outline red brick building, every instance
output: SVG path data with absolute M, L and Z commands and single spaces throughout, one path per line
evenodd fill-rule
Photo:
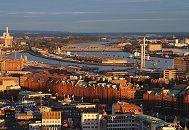
M 126 83 L 126 81 L 117 80 L 117 81 L 97 83 L 91 84 L 88 83 L 90 81 L 85 81 L 89 84 L 86 86 L 80 86 L 78 82 L 80 81 L 78 80 L 73 81 L 66 78 L 66 76 L 62 75 L 50 74 L 46 72 L 47 73 L 41 73 L 31 74 L 27 75 L 27 79 L 22 77 L 20 78 L 25 81 L 21 81 L 24 88 L 32 90 L 41 91 L 49 91 L 53 94 L 56 94 L 57 96 L 72 95 L 73 95 L 78 98 L 82 98 L 82 97 L 87 100 L 94 101 L 107 102 L 111 102 L 114 100 L 127 99 L 131 99 L 135 98 L 135 93 L 140 90 L 140 86 L 135 86 L 131 84 Z
M 18 70 L 18 71 L 23 69 L 24 65 L 24 59 L 22 58 L 20 59 L 16 60 L 18 59 L 1 59 L 0 62 L 0 70 L 3 71 L 1 70 L 5 71 L 9 71 Z
M 174 68 L 180 70 L 189 71 L 189 56 L 187 57 L 178 57 L 174 58 Z
M 150 111 L 154 113 L 160 113 L 163 115 L 173 115 L 178 116 L 183 115 L 181 116 L 189 117 L 189 92 L 188 88 L 183 88 L 185 89 L 159 89 L 151 91 L 146 92 L 148 93 L 143 94 L 143 110 L 148 112 Z
M 118 113 L 122 113 L 133 112 L 133 113 L 138 112 L 138 113 L 142 112 L 142 109 L 138 106 L 134 104 L 130 104 L 125 102 L 116 102 L 118 103 L 114 103 L 112 106 L 112 114 Z

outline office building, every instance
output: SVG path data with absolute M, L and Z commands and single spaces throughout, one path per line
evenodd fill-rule
M 107 130 L 156 130 L 160 128 L 166 128 L 170 130 L 175 130 L 175 126 L 172 125 L 174 124 L 168 123 L 158 118 L 150 116 L 143 114 L 126 113 L 124 114 L 119 114 L 111 115 L 107 115 Z
M 173 80 L 177 78 L 177 73 L 175 69 L 167 69 L 163 70 L 163 77 L 170 80 Z
M 87 103 L 68 103 L 70 104 L 60 103 L 62 104 L 61 109 L 62 115 L 64 115 L 63 118 L 64 120 L 68 120 L 69 119 L 73 121 L 73 125 L 76 126 L 78 124 L 80 124 L 81 118 L 83 113 L 97 113 L 98 111 L 97 106 L 95 104 Z
M 55 111 L 52 111 L 48 112 L 42 112 L 42 128 L 45 129 L 45 128 L 48 129 L 52 129 L 61 130 L 61 112 Z
M 82 130 L 100 130 L 100 120 L 102 116 L 103 115 L 101 115 L 97 113 L 82 113 L 81 120 L 81 124 Z

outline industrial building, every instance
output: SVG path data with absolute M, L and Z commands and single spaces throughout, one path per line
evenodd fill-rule
M 188 86 L 187 88 L 171 89 L 156 89 L 149 91 L 148 91 L 144 94 L 143 95 L 143 110 L 145 111 L 149 111 L 163 115 L 167 115 L 168 116 L 166 117 L 171 119 L 175 117 L 174 116 L 188 117 L 189 115 L 189 93 Z
M 125 64 L 129 62 L 125 59 L 113 59 L 107 58 L 109 59 L 102 59 L 102 63 L 105 64 Z
M 135 96 L 140 96 L 140 86 L 131 84 L 132 83 L 127 83 L 127 80 L 123 79 L 117 80 L 117 81 L 104 78 L 104 82 L 100 77 L 95 77 L 97 80 L 93 80 L 87 79 L 87 81 L 83 80 L 84 79 L 79 80 L 79 78 L 75 80 L 64 79 L 60 79 L 60 77 L 49 78 L 53 76 L 48 74 L 42 73 L 35 73 L 37 74 L 33 74 L 25 75 L 29 77 L 31 76 L 36 78 L 28 78 L 24 81 L 24 85 L 23 88 L 26 88 L 32 90 L 44 91 L 45 90 L 50 90 L 52 93 L 62 97 L 65 95 L 73 95 L 78 98 L 82 98 L 83 96 L 84 101 L 106 102 L 111 102 L 116 99 L 125 99 L 142 98 L 142 93 L 140 98 Z M 136 91 L 137 93 L 139 95 L 136 95 Z M 124 81 L 125 83 L 122 82 Z
M 13 59 L 1 58 L 0 61 L 0 70 L 3 71 L 19 71 L 23 69 L 24 67 L 24 59 L 23 58 L 17 59 Z
M 10 35 L 8 29 L 8 27 L 6 27 L 6 32 L 3 33 L 3 36 L 0 37 L 0 46 L 3 47 L 12 47 L 13 45 L 13 36 Z
M 149 44 L 148 47 L 148 51 L 153 51 L 151 52 L 158 51 L 162 51 L 162 44 Z

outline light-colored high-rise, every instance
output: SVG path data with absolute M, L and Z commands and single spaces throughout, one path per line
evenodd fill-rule
M 6 32 L 3 33 L 3 36 L 0 37 L 0 42 L 1 40 L 2 44 L 1 46 L 6 47 L 12 47 L 13 41 L 13 36 L 10 35 L 8 29 L 8 27 L 6 27 Z

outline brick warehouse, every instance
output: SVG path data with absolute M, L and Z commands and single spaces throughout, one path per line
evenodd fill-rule
M 171 115 L 174 113 L 175 116 L 182 116 L 189 117 L 189 88 L 187 87 L 188 88 L 172 89 L 159 89 L 151 91 L 146 92 L 148 93 L 143 94 L 143 110 L 149 112 L 153 112 L 161 114 L 167 116 Z
M 20 77 L 20 82 L 22 86 L 23 84 L 22 88 L 25 88 L 30 90 L 39 91 L 50 91 L 51 93 L 56 95 L 62 97 L 66 95 L 74 95 L 75 97 L 82 98 L 83 96 L 84 100 L 86 100 L 102 102 L 112 102 L 113 100 L 130 99 L 136 98 L 135 95 L 136 92 L 140 91 L 140 87 L 136 85 L 137 86 L 131 85 L 133 84 L 126 83 L 126 80 L 116 80 L 112 80 L 112 82 L 103 81 L 96 81 L 96 79 L 92 81 L 91 82 L 88 78 L 86 82 L 85 79 L 79 80 L 71 80 L 64 75 L 50 74 L 47 72 L 40 72 L 42 73 L 30 74 L 24 77 Z M 141 97 L 142 99 L 142 93 L 141 95 L 140 99 Z
M 22 70 L 24 66 L 24 59 L 23 58 L 17 59 L 19 60 L 15 59 L 6 59 L 4 58 L 0 60 L 0 70 L 3 71 L 7 71 L 18 70 Z

